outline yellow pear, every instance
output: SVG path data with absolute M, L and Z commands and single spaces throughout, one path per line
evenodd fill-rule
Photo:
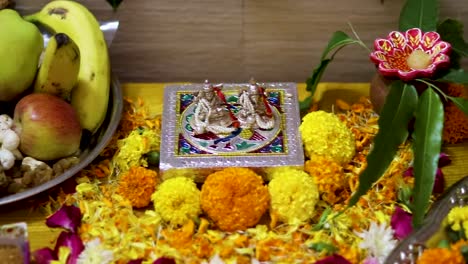
M 17 11 L 10 9 L 4 9 L 0 11 L 0 101 L 9 101 L 14 99 L 32 85 L 38 68 L 39 59 L 44 45 L 42 35 L 37 27 L 33 24 L 23 19 Z

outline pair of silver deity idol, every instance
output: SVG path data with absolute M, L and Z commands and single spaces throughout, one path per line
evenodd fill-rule
M 250 81 L 247 88 L 241 89 L 237 96 L 237 102 L 233 103 L 228 103 L 225 94 L 222 92 L 223 84 L 213 85 L 206 80 L 202 87 L 196 95 L 193 101 L 196 105 L 193 117 L 190 122 L 195 134 L 201 134 L 209 132 L 216 134 L 228 134 L 239 128 L 246 129 L 263 129 L 267 130 L 273 128 L 275 124 L 275 120 L 272 107 L 269 103 L 265 89 L 253 80 Z

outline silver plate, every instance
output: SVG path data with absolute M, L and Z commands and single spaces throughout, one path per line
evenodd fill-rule
M 47 190 L 60 184 L 72 177 L 92 162 L 110 141 L 117 128 L 121 118 L 123 107 L 123 97 L 120 84 L 116 76 L 113 76 L 111 84 L 109 103 L 108 110 L 106 118 L 100 128 L 91 139 L 89 144 L 86 148 L 81 150 L 80 158 L 80 162 L 66 171 L 62 174 L 47 182 L 18 193 L 0 197 L 0 206 L 12 203 L 26 199 Z
M 459 206 L 464 206 L 468 204 L 468 175 L 451 186 L 434 204 L 429 212 L 420 228 L 414 231 L 407 237 L 399 243 L 386 260 L 385 264 L 411 264 L 416 263 L 417 258 L 420 256 L 426 247 L 426 242 L 439 230 L 441 222 L 442 222 L 452 208 Z

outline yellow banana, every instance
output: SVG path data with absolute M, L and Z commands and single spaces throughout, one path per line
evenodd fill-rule
M 106 43 L 98 22 L 92 13 L 84 6 L 78 2 L 65 0 L 56 0 L 48 3 L 38 12 L 24 17 L 28 21 L 42 25 L 54 33 L 66 33 L 79 47 L 81 59 L 77 83 L 72 91 L 71 98 L 71 103 L 79 115 L 80 121 L 83 128 L 95 133 L 102 123 L 106 115 L 108 106 L 110 87 L 110 62 Z
M 44 52 L 44 56 L 34 83 L 34 92 L 40 92 L 52 94 L 60 97 L 70 102 L 70 99 L 72 90 L 77 82 L 80 66 L 80 50 L 74 41 L 65 33 L 57 33 L 51 37 Z

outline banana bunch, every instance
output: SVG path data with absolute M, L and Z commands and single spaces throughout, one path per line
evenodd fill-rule
M 70 94 L 70 102 L 77 112 L 79 116 L 82 128 L 95 133 L 105 119 L 108 105 L 110 89 L 110 62 L 106 43 L 98 22 L 92 13 L 84 6 L 78 2 L 65 0 L 57 0 L 47 3 L 39 12 L 23 17 L 29 21 L 43 26 L 55 34 L 51 43 L 46 48 L 43 61 L 39 71 L 35 85 L 35 90 L 57 94 L 66 98 Z M 67 36 L 68 41 L 59 40 Z M 75 78 L 75 71 L 79 71 Z

